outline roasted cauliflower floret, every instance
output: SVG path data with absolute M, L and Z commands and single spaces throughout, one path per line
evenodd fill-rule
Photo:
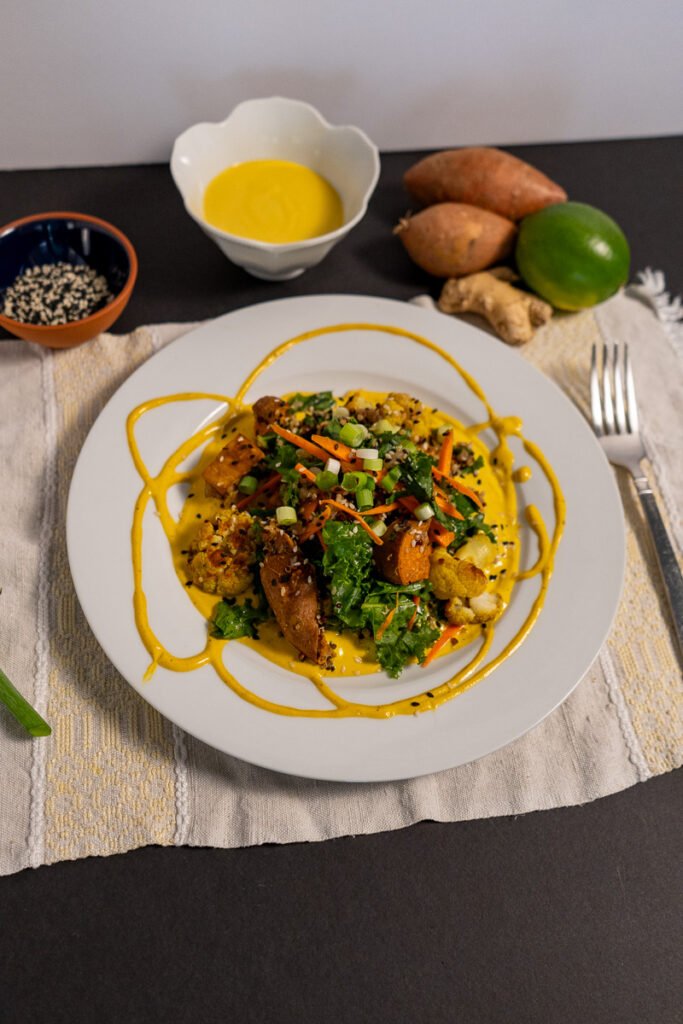
M 455 625 L 472 625 L 492 621 L 500 616 L 506 605 L 498 593 L 483 592 L 481 595 L 464 600 L 456 597 L 447 601 L 444 607 L 444 613 L 449 623 Z
M 252 518 L 248 513 L 220 512 L 211 520 L 202 523 L 188 549 L 187 564 L 188 577 L 196 586 L 207 593 L 218 594 L 225 597 L 234 596 L 244 591 L 252 582 L 251 565 L 255 559 L 256 547 L 252 526 Z
M 492 621 L 500 616 L 505 607 L 505 603 L 499 594 L 490 592 L 486 592 L 476 597 L 470 598 L 469 603 L 471 609 L 475 615 L 475 621 L 479 623 Z
M 468 539 L 457 551 L 456 557 L 460 559 L 470 561 L 480 569 L 484 570 L 492 566 L 498 555 L 498 550 L 495 544 L 483 533 L 479 533 Z
M 448 600 L 452 598 L 466 598 L 475 597 L 483 593 L 487 584 L 487 578 L 484 572 L 472 562 L 451 556 L 446 551 L 440 550 L 432 553 L 429 577 L 435 596 L 441 600 Z
M 447 601 L 444 608 L 444 612 L 447 620 L 450 624 L 461 626 L 472 624 L 475 622 L 475 614 L 470 607 L 465 604 L 461 598 L 454 597 Z
M 389 393 L 383 406 L 383 418 L 387 419 L 395 426 L 402 427 L 406 426 L 412 427 L 423 413 L 423 407 L 419 401 L 406 393 Z
M 361 423 L 370 425 L 382 420 L 389 421 L 393 427 L 403 427 L 407 425 L 410 427 L 418 421 L 423 412 L 423 408 L 419 400 L 412 397 L 407 394 L 390 392 L 386 397 L 385 402 L 377 403 L 370 402 L 361 395 L 352 395 L 346 403 L 346 407 L 353 416 Z

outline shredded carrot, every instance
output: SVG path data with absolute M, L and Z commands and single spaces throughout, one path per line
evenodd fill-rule
M 270 489 L 279 482 L 281 478 L 279 473 L 276 473 L 263 483 L 250 495 L 246 496 L 236 503 L 236 509 L 241 510 L 246 508 Z
M 331 510 L 327 506 L 320 514 L 311 521 L 299 535 L 299 542 L 302 543 L 309 539 L 321 531 L 324 524 L 331 514 Z
M 389 627 L 395 615 L 398 605 L 399 596 L 397 592 L 396 597 L 396 604 L 390 611 L 378 630 L 375 636 L 375 640 L 379 641 L 388 627 Z
M 312 516 L 318 504 L 318 497 L 312 497 L 300 506 L 298 512 L 300 521 L 308 522 Z
M 454 625 L 449 625 L 443 631 L 440 636 L 428 652 L 421 665 L 425 668 L 436 657 L 439 652 L 462 628 L 462 626 Z
M 436 493 L 434 500 L 438 507 L 453 518 L 462 520 L 465 517 L 459 512 L 457 508 L 453 505 L 442 494 Z M 420 504 L 416 498 L 412 496 L 406 496 L 398 499 L 399 503 L 403 505 L 413 513 Z
M 476 492 L 459 481 L 434 467 L 432 471 L 437 478 L 445 480 L 449 485 L 474 502 L 479 508 L 483 508 L 483 504 Z
M 449 430 L 444 437 L 439 455 L 438 466 L 439 471 L 445 474 L 449 472 L 451 467 L 453 448 L 453 431 Z
M 355 454 L 354 450 L 341 442 L 325 436 L 316 434 L 312 436 L 312 441 L 321 448 L 340 461 L 343 470 L 346 472 L 354 471 L 362 468 L 362 460 Z
M 300 463 L 297 463 L 294 468 L 304 477 L 311 482 L 315 482 L 316 476 L 311 470 Z
M 355 510 L 343 504 L 332 499 L 326 499 L 323 504 L 333 507 L 349 515 L 358 521 L 358 522 L 371 538 L 374 543 L 381 546 L 383 543 L 382 539 L 376 534 L 364 520 L 362 515 Z
M 450 502 L 439 488 L 436 488 L 435 502 L 440 509 L 448 515 L 455 519 L 462 520 L 465 518 L 455 506 Z
M 412 496 L 408 495 L 409 496 L 402 497 L 398 499 L 398 502 L 410 511 L 412 512 L 418 507 L 419 503 L 417 499 Z
M 324 462 L 327 460 L 328 456 L 325 451 L 309 441 L 273 422 L 272 427 L 273 431 L 290 443 L 302 449 L 314 457 Z
M 350 461 L 356 458 L 354 451 L 350 447 L 339 441 L 322 435 L 314 434 L 312 437 L 312 441 L 335 457 L 341 460 Z
M 366 516 L 377 515 L 390 512 L 400 507 L 398 502 L 395 502 L 377 506 L 368 510 L 364 510 L 359 514 Z
M 433 518 L 430 522 L 429 531 L 430 538 L 434 543 L 447 548 L 455 538 L 455 533 L 449 530 Z
M 419 595 L 413 595 L 412 599 L 415 605 L 415 609 L 407 625 L 407 630 L 410 631 L 412 630 L 414 626 L 418 616 L 420 604 L 420 599 Z

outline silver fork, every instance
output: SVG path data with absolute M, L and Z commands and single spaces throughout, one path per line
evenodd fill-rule
M 680 651 L 683 655 L 683 579 L 673 547 L 663 522 L 653 493 L 641 464 L 647 454 L 640 434 L 634 380 L 627 344 L 621 353 L 618 344 L 613 345 L 611 355 L 606 344 L 602 348 L 602 365 L 600 369 L 597 346 L 593 345 L 590 380 L 591 410 L 594 430 L 609 461 L 628 470 L 631 474 L 651 532 L 657 559 L 668 598 Z

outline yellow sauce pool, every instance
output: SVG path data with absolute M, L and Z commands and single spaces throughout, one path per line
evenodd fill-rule
M 134 574 L 134 611 L 140 636 L 152 659 L 146 677 L 159 665 L 171 670 L 186 672 L 210 663 L 223 681 L 239 696 L 262 709 L 285 715 L 303 717 L 358 717 L 383 718 L 432 710 L 486 676 L 514 652 L 534 627 L 543 605 L 565 519 L 565 503 L 556 475 L 538 447 L 522 435 L 522 421 L 513 416 L 497 416 L 476 381 L 445 351 L 419 335 L 395 327 L 356 323 L 334 325 L 309 331 L 279 345 L 251 372 L 234 397 L 196 393 L 170 395 L 143 403 L 129 414 L 127 427 L 130 452 L 144 485 L 135 506 L 131 539 Z M 231 641 L 249 645 L 271 661 L 308 679 L 331 705 L 328 709 L 296 708 L 266 700 L 248 689 L 227 669 L 222 658 L 226 641 L 208 635 L 204 649 L 189 657 L 177 657 L 160 642 L 151 628 L 143 584 L 142 543 L 144 514 L 149 501 L 153 501 L 172 551 L 176 574 L 189 599 L 208 621 L 219 598 L 188 586 L 184 551 L 199 518 L 213 516 L 212 500 L 193 485 L 178 522 L 169 513 L 166 493 L 176 484 L 193 482 L 233 432 L 250 432 L 254 420 L 243 398 L 261 373 L 296 344 L 309 343 L 328 334 L 361 329 L 403 336 L 439 354 L 481 401 L 488 416 L 483 422 L 467 427 L 441 413 L 427 412 L 426 427 L 448 423 L 458 438 L 472 445 L 476 454 L 486 454 L 486 466 L 477 474 L 486 497 L 486 522 L 496 523 L 500 556 L 493 589 L 507 602 L 516 583 L 540 576 L 540 587 L 518 632 L 495 658 L 487 659 L 495 634 L 495 623 L 464 628 L 458 639 L 458 648 L 471 644 L 474 650 L 468 664 L 443 683 L 403 699 L 377 705 L 343 697 L 334 691 L 332 682 L 379 671 L 372 649 L 350 633 L 327 635 L 338 644 L 332 672 L 298 659 L 294 649 L 283 639 L 275 623 L 270 622 L 261 627 L 259 639 Z M 164 404 L 210 398 L 228 403 L 226 417 L 201 429 L 171 454 L 157 476 L 151 477 L 141 458 L 135 437 L 135 425 L 144 414 Z M 554 526 L 550 533 L 534 505 L 526 506 L 524 518 L 538 540 L 538 558 L 532 568 L 520 573 L 515 478 L 529 479 L 529 466 L 521 473 L 513 469 L 514 459 L 507 438 L 517 436 L 550 485 L 554 499 Z M 189 472 L 178 469 L 198 448 L 205 448 L 199 466 Z M 486 430 L 494 431 L 498 444 L 489 452 L 479 436 Z M 373 393 L 354 391 L 373 399 Z
M 206 221 L 217 228 L 240 237 L 276 244 L 292 243 L 321 236 L 338 229 L 343 223 L 342 202 L 337 192 L 327 180 L 310 168 L 291 161 L 265 159 L 239 163 L 225 169 L 213 178 L 205 190 L 203 212 Z

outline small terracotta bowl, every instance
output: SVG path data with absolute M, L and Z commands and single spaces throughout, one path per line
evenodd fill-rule
M 106 277 L 113 298 L 109 303 L 86 318 L 54 326 L 23 323 L 0 314 L 0 326 L 17 337 L 56 349 L 72 347 L 90 340 L 110 327 L 119 317 L 128 303 L 137 277 L 138 261 L 133 246 L 124 234 L 106 221 L 80 213 L 59 211 L 38 214 L 16 220 L 0 228 L 0 310 L 4 292 L 22 272 L 32 266 L 61 262 L 85 263 Z

